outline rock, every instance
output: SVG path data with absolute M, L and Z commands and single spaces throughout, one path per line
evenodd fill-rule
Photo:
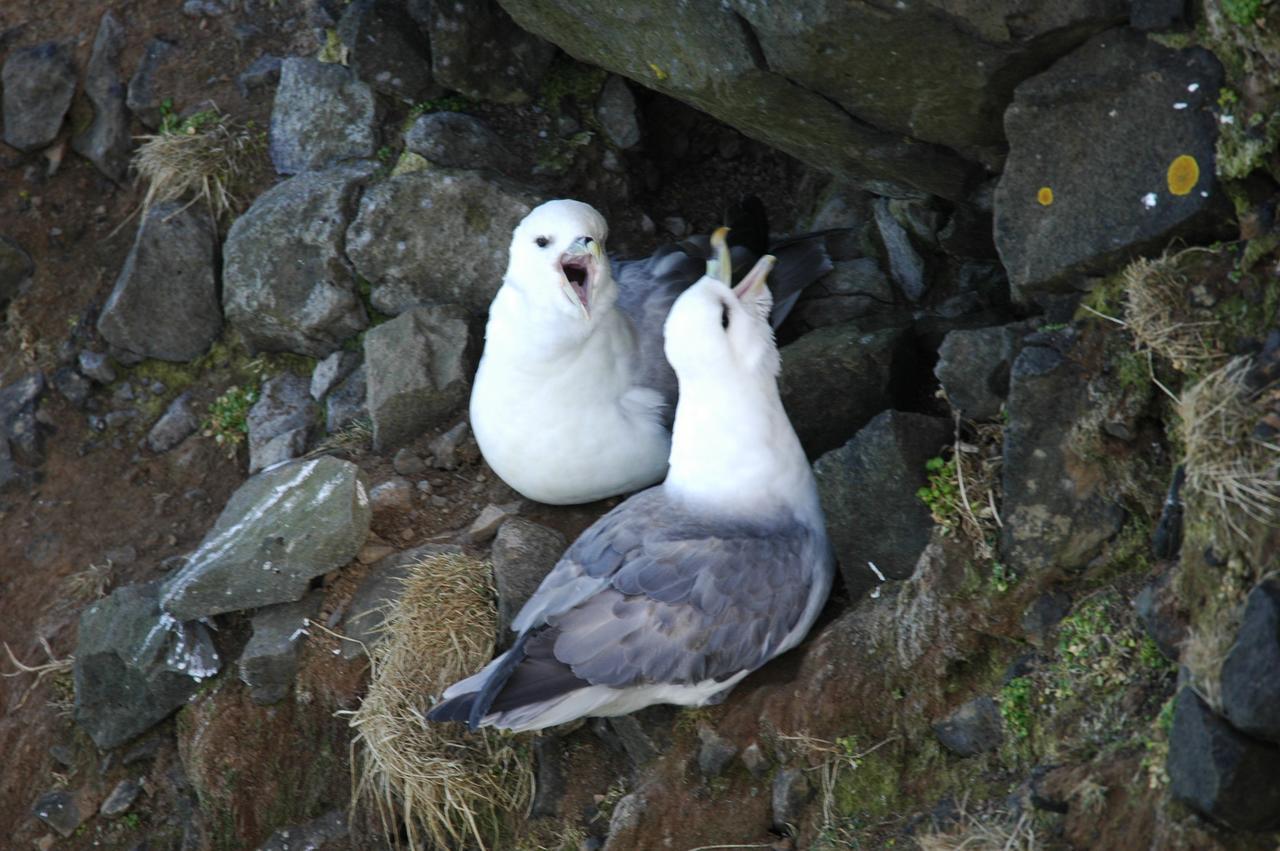
M 54 373 L 53 382 L 55 389 L 75 407 L 80 408 L 85 405 L 91 390 L 90 382 L 71 367 L 61 367 Z
M 508 518 L 518 512 L 519 502 L 503 505 L 487 504 L 469 527 L 466 533 L 466 540 L 477 545 L 486 543 L 495 537 L 499 528 L 506 522 Z
M 318 401 L 322 399 L 361 364 L 359 353 L 343 350 L 339 350 L 320 361 L 313 371 L 310 382 L 310 393 L 313 399 Z
M 145 48 L 143 55 L 128 84 L 126 99 L 126 106 L 148 129 L 155 130 L 160 127 L 163 116 L 162 106 L 163 100 L 157 90 L 156 76 L 161 67 L 177 57 L 177 46 L 173 43 L 157 37 L 149 40 Z
M 777 771 L 772 786 L 772 822 L 774 831 L 790 836 L 801 823 L 802 811 L 815 793 L 802 767 Z
M 326 432 L 332 433 L 359 420 L 369 421 L 369 414 L 367 404 L 367 386 L 365 365 L 362 363 L 359 367 L 330 393 L 326 400 Z
M 0 389 L 0 445 L 5 445 L 21 462 L 33 464 L 39 463 L 42 456 L 36 416 L 36 404 L 45 387 L 43 373 L 32 372 Z
M 874 313 L 887 313 L 894 310 L 895 295 L 888 278 L 872 257 L 861 257 L 856 259 L 835 261 L 831 272 L 805 290 L 795 308 L 794 314 L 811 329 L 842 323 Z
M 130 779 L 124 779 L 119 781 L 101 805 L 99 809 L 99 815 L 110 818 L 120 815 L 127 811 L 133 804 L 142 790 L 142 786 L 138 781 Z
M 849 595 L 854 599 L 881 581 L 868 564 L 872 562 L 885 578 L 909 579 L 932 533 L 933 521 L 928 508 L 918 499 L 917 490 L 927 485 L 925 462 L 951 441 L 951 428 L 945 419 L 890 410 L 877 415 L 844 446 L 820 457 L 813 465 L 830 537 Z
M 932 728 L 940 743 L 950 751 L 960 756 L 971 756 L 997 749 L 1003 742 L 1003 726 L 1001 714 L 993 699 L 987 696 L 982 696 L 962 704 L 945 720 L 934 724 Z
M 1187 23 L 1187 0 L 1132 0 L 1130 15 L 1130 25 L 1136 29 L 1146 31 L 1160 31 L 1182 26 Z
M 76 78 L 69 45 L 47 42 L 39 45 L 10 52 L 0 73 L 3 91 L 4 140 L 10 146 L 25 152 L 33 151 L 52 143 L 56 137 L 69 107 L 76 87 Z
M 105 354 L 84 350 L 79 353 L 77 362 L 80 370 L 83 374 L 97 383 L 105 385 L 113 383 L 116 379 L 116 374 L 110 363 L 109 359 Z
M 925 263 L 912 244 L 907 232 L 895 218 L 890 210 L 890 199 L 880 198 L 873 205 L 875 223 L 888 261 L 891 276 L 909 301 L 918 303 L 925 293 Z
M 405 578 L 409 575 L 410 567 L 423 559 L 437 555 L 460 554 L 463 549 L 456 545 L 429 544 L 387 556 L 373 564 L 355 591 L 341 624 L 341 630 L 348 640 L 343 642 L 341 654 L 347 660 L 358 658 L 364 648 L 371 649 L 383 636 L 381 630 L 389 606 L 399 599 Z
M 460 112 L 434 112 L 419 117 L 405 134 L 405 148 L 436 164 L 450 168 L 469 169 L 491 169 L 508 174 L 515 173 L 519 167 L 518 161 L 506 148 L 499 137 L 478 119 Z
M 468 421 L 463 421 L 454 426 L 431 441 L 429 447 L 432 454 L 432 464 L 436 469 L 453 470 L 460 465 L 459 450 L 468 437 L 470 431 Z
M 1150 580 L 1134 598 L 1135 611 L 1146 632 L 1166 659 L 1172 662 L 1178 662 L 1182 643 L 1187 637 L 1189 625 L 1187 615 L 1183 609 L 1173 582 L 1173 571 L 1167 571 Z
M 159 608 L 160 583 L 125 585 L 88 607 L 81 615 L 73 672 L 75 692 L 75 718 L 101 750 L 117 747 L 157 724 L 193 696 L 202 680 L 219 672 L 220 661 L 207 627 L 195 622 L 180 623 Z
M 1105 475 L 1070 452 L 1069 441 L 1077 422 L 1089 415 L 1096 402 L 1089 399 L 1081 366 L 1054 349 L 1043 345 L 1027 345 L 1015 359 L 1011 372 L 1003 453 L 1003 526 L 1001 551 L 1007 565 L 1018 575 L 1030 575 L 1052 569 L 1074 569 L 1086 565 L 1101 545 L 1118 531 L 1124 520 L 1124 510 L 1104 494 Z
M 1280 743 L 1280 682 L 1277 677 L 1280 666 L 1280 580 L 1273 576 L 1259 583 L 1248 596 L 1240 629 L 1221 669 L 1222 705 L 1226 717 L 1235 728 L 1253 736 Z
M 743 764 L 752 775 L 758 779 L 764 777 L 771 767 L 770 761 L 764 754 L 762 749 L 758 743 L 752 741 L 742 752 L 741 757 Z
M 237 327 L 254 349 L 295 352 L 319 358 L 331 354 L 347 338 L 364 329 L 369 323 L 358 293 L 355 275 L 342 250 L 344 236 L 357 192 L 373 172 L 373 165 L 359 164 L 296 176 L 269 189 L 230 227 L 223 252 L 223 304 L 228 321 Z
M 180 201 L 156 204 L 144 216 L 127 259 L 98 319 L 97 330 L 115 349 L 132 356 L 186 363 L 203 353 L 221 333 L 222 318 L 218 303 L 215 269 L 216 230 L 205 206 L 197 204 L 184 207 Z
M 427 42 L 406 10 L 404 3 L 390 0 L 355 0 L 346 7 L 338 24 L 337 33 L 346 52 L 346 64 L 358 78 L 380 92 L 409 102 L 425 100 L 439 95 L 444 90 L 432 80 L 430 53 Z
M 1020 348 L 1022 337 L 1031 330 L 1028 322 L 1018 322 L 1003 326 L 953 330 L 946 335 L 939 350 L 934 372 L 947 396 L 948 401 L 968 419 L 979 421 L 995 419 L 1008 393 L 1010 367 Z
M 428 468 L 426 463 L 415 453 L 407 447 L 403 447 L 395 453 L 393 460 L 393 467 L 398 474 L 405 476 L 419 476 L 425 473 Z
M 295 602 L 269 606 L 259 610 L 252 618 L 252 635 L 239 658 L 239 674 L 241 681 L 250 688 L 251 700 L 260 705 L 269 705 L 280 701 L 286 696 L 293 682 L 299 664 L 298 653 L 307 625 L 319 610 L 324 598 L 323 590 L 317 589 Z
M 697 760 L 700 771 L 704 777 L 710 778 L 717 777 L 725 771 L 738 753 L 737 748 L 718 734 L 711 727 L 703 725 L 698 728 L 698 737 L 700 741 Z
M 782 401 L 802 443 L 811 458 L 839 446 L 878 413 L 890 405 L 890 380 L 895 358 L 905 339 L 903 328 L 892 328 L 864 333 L 853 323 L 820 328 L 781 348 L 782 364 L 779 385 Z
M 638 118 L 636 101 L 623 77 L 610 76 L 600 93 L 595 106 L 596 117 L 607 140 L 616 147 L 625 150 L 635 147 L 640 143 L 642 136 Z
M 554 736 L 540 736 L 534 739 L 533 746 L 535 761 L 535 787 L 533 800 L 530 806 L 530 814 L 532 818 L 556 817 L 561 815 L 561 803 L 567 791 L 567 787 L 564 770 L 564 758 L 563 747 L 559 738 Z
M 318 407 L 309 392 L 309 380 L 285 371 L 263 383 L 260 396 L 248 413 L 247 418 L 250 474 L 305 453 L 309 433 L 318 416 Z
M 171 450 L 197 430 L 199 421 L 191 405 L 192 399 L 189 391 L 175 398 L 148 433 L 147 444 L 151 451 L 158 454 Z
M 344 810 L 336 809 L 306 823 L 277 830 L 259 847 L 258 851 L 306 851 L 329 848 L 331 843 L 339 843 L 350 834 Z
M 1039 596 L 1028 605 L 1022 616 L 1021 625 L 1029 640 L 1036 645 L 1043 646 L 1051 631 L 1070 611 L 1072 603 L 1070 594 L 1061 589 L 1050 589 Z
M 456 306 L 445 305 L 437 307 L 417 307 L 371 330 L 364 336 L 365 362 L 368 368 L 368 404 L 373 426 L 374 447 L 379 451 L 385 451 L 412 440 L 426 430 L 437 427 L 454 416 L 467 399 L 473 362 L 466 312 Z
M 1097 36 L 1044 72 L 1019 84 L 1004 120 L 1011 150 L 995 194 L 995 240 L 1016 301 L 1029 302 L 1038 294 L 1067 291 L 1078 286 L 1078 276 L 1109 274 L 1135 256 L 1157 251 L 1180 236 L 1193 243 L 1212 236 L 1225 220 L 1222 194 L 1214 178 L 1216 126 L 1213 110 L 1223 73 L 1214 56 L 1200 47 L 1174 51 L 1129 30 L 1113 30 Z
M 435 82 L 474 100 L 513 104 L 527 102 L 536 91 L 555 51 L 553 47 L 515 24 L 496 0 L 473 0 L 465 4 L 410 0 L 410 13 L 430 34 L 432 69 Z
M 510 517 L 502 522 L 494 537 L 491 558 L 498 602 L 498 633 L 500 643 L 505 645 L 511 622 L 564 552 L 568 543 L 564 535 L 557 531 L 520 517 Z
M 623 796 L 616 803 L 610 816 L 608 835 L 600 851 L 624 851 L 624 849 L 636 847 L 641 818 L 648 802 L 640 790 Z
M 237 87 L 242 97 L 247 99 L 252 91 L 276 84 L 280 80 L 283 61 L 281 57 L 270 54 L 263 54 L 256 59 L 237 78 Z
M 65 790 L 59 790 L 42 794 L 36 801 L 32 809 L 33 814 L 64 837 L 70 837 L 84 820 L 74 796 Z
M 377 147 L 375 98 L 372 90 L 345 67 L 308 58 L 290 57 L 283 61 L 270 124 L 270 155 L 276 171 L 282 174 L 291 174 L 328 167 L 345 160 L 372 157 Z
M 671 745 L 671 731 L 674 724 L 676 709 L 669 705 L 659 705 L 629 715 L 608 717 L 600 720 L 595 732 L 611 747 L 625 753 L 636 768 L 646 765 L 669 750 Z
M 407 480 L 397 477 L 381 483 L 372 488 L 369 495 L 375 515 L 390 511 L 407 511 L 412 508 L 413 488 Z
M 1183 687 L 1177 696 L 1169 739 L 1169 752 L 1166 767 L 1170 780 L 1170 792 L 1173 798 L 1213 820 L 1239 830 L 1266 831 L 1280 827 L 1280 748 L 1245 736 L 1215 714 L 1190 687 Z M 1274 671 L 1268 673 L 1268 679 L 1274 679 Z
M 368 498 L 355 465 L 329 456 L 286 464 L 248 479 L 232 496 L 216 522 L 197 549 L 189 555 L 186 566 L 166 579 L 161 603 L 165 611 L 183 620 L 297 600 L 304 595 L 311 580 L 351 561 L 368 534 L 371 514 Z
M 0 310 L 21 292 L 34 273 L 36 267 L 29 254 L 16 242 L 4 236 L 0 236 Z
M 347 234 L 347 253 L 359 274 L 372 283 L 371 302 L 379 311 L 396 315 L 415 305 L 456 303 L 464 306 L 474 317 L 484 316 L 503 279 L 511 231 L 537 203 L 533 196 L 469 172 L 449 173 L 434 169 L 397 175 L 372 187 L 362 196 L 358 214 Z
M 108 10 L 101 18 L 84 81 L 84 91 L 93 108 L 93 119 L 88 129 L 72 138 L 72 148 L 95 164 L 99 171 L 118 184 L 124 182 L 128 168 L 132 142 L 129 131 L 129 115 L 126 105 L 126 89 L 119 71 L 119 60 L 125 36 L 124 28 Z

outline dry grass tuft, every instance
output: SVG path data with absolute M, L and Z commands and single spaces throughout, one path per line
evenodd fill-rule
M 1000 812 L 984 814 L 974 814 L 967 810 L 966 803 L 962 802 L 960 808 L 961 812 L 957 821 L 945 830 L 936 829 L 915 837 L 920 851 L 1037 851 L 1045 847 L 1037 835 L 1034 822 L 1030 814 L 1025 811 L 1016 816 Z
M 1201 369 L 1221 362 L 1227 358 L 1215 343 L 1209 330 L 1221 324 L 1216 320 L 1202 318 L 1196 314 L 1190 298 L 1192 282 L 1182 269 L 1182 262 L 1193 252 L 1204 250 L 1192 248 L 1172 255 L 1167 254 L 1155 259 L 1142 258 L 1129 265 L 1122 274 L 1126 298 L 1125 322 L 1139 346 L 1169 360 L 1178 371 L 1185 372 L 1192 367 Z
M 1221 673 L 1222 666 L 1235 641 L 1239 625 L 1238 613 L 1233 609 L 1224 609 L 1219 618 L 1208 618 L 1189 632 L 1181 647 L 1180 661 L 1187 667 L 1191 683 L 1203 700 L 1218 712 L 1222 712 Z
M 29 674 L 35 674 L 35 678 L 14 708 L 15 711 L 23 706 L 33 690 L 47 677 L 56 677 L 70 672 L 74 665 L 74 657 L 70 655 L 64 659 L 58 659 L 53 652 L 47 640 L 42 637 L 38 640 L 49 661 L 32 665 L 27 665 L 18 660 L 7 643 L 2 645 L 14 670 L 10 672 L 0 672 L 0 676 L 11 678 Z
M 898 740 L 898 736 L 891 736 L 866 749 L 860 749 L 856 740 L 851 737 L 841 737 L 833 741 L 822 740 L 803 731 L 793 735 L 781 735 L 777 738 L 798 755 L 807 759 L 812 763 L 807 770 L 817 776 L 817 790 L 821 813 L 820 832 L 824 835 L 838 834 L 840 830 L 840 814 L 836 798 L 836 791 L 842 775 L 845 771 L 855 771 L 862 765 L 862 760 L 883 747 Z
M 369 450 L 372 446 L 372 425 L 369 419 L 359 418 L 338 429 L 321 440 L 314 449 L 307 453 L 307 457 L 337 453 L 353 455 Z
M 91 564 L 87 567 L 68 576 L 65 581 L 66 588 L 72 597 L 83 600 L 92 600 L 105 596 L 111 582 L 113 566 L 112 561 L 108 559 L 100 564 Z
M 425 837 L 435 847 L 455 847 L 475 841 L 481 848 L 493 847 L 505 826 L 525 813 L 531 800 L 534 784 L 530 750 L 522 739 L 490 730 L 472 734 L 455 724 L 429 724 L 424 717 L 429 697 L 490 661 L 497 620 L 488 564 L 459 554 L 428 557 L 411 568 L 400 600 L 390 608 L 383 629 L 386 637 L 371 651 L 372 675 L 368 694 L 349 722 L 357 731 L 353 744 L 353 806 L 360 801 L 376 811 L 384 832 L 394 836 L 403 823 L 409 847 L 420 848 Z

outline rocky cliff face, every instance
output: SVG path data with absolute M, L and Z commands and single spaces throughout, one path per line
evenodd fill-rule
M 458 5 L 411 0 L 90 4 L 23 0 L 0 12 L 0 635 L 9 650 L 0 684 L 0 834 L 36 848 L 376 848 L 424 835 L 426 846 L 539 849 L 758 848 L 1275 848 L 1280 780 L 1280 595 L 1275 577 L 1280 509 L 1280 237 L 1276 229 L 1280 11 L 1255 2 L 837 2 L 496 0 Z M 776 235 L 822 229 L 835 269 L 805 292 L 780 330 L 783 399 L 817 474 L 842 578 L 808 641 L 750 677 L 719 707 L 653 710 L 508 740 L 464 740 L 474 772 L 513 778 L 501 794 L 461 799 L 481 817 L 456 830 L 432 800 L 369 796 L 366 699 L 379 669 L 438 676 L 445 659 L 388 657 L 423 558 L 477 566 L 465 618 L 438 592 L 417 624 L 447 624 L 482 653 L 571 540 L 610 505 L 555 509 L 521 500 L 484 466 L 465 419 L 467 394 L 513 224 L 542 199 L 577 196 L 609 217 L 611 250 L 626 257 L 719 225 L 736 201 L 761 196 Z

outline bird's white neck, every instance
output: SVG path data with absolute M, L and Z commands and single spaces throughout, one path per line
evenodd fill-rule
M 616 309 L 611 301 L 601 304 L 588 320 L 527 297 L 515 287 L 503 286 L 492 303 L 486 331 L 485 355 L 506 359 L 519 366 L 537 369 L 545 365 L 561 366 L 565 360 L 576 360 L 594 340 L 613 339 L 615 349 L 619 340 L 634 347 L 634 335 L 629 323 Z

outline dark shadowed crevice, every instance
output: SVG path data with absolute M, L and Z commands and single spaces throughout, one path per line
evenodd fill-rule
M 770 68 L 760 40 L 749 21 L 741 14 L 735 11 L 732 14 L 741 30 L 748 50 L 757 69 L 768 72 Z

